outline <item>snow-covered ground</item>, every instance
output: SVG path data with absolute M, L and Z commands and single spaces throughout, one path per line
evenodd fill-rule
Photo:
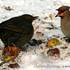
M 60 18 L 55 18 L 55 16 L 57 13 L 56 9 L 61 6 L 64 5 L 68 5 L 69 7 L 70 3 L 70 0 L 0 0 L 0 22 L 2 22 L 11 18 L 17 16 L 24 14 L 31 14 L 37 16 L 39 16 L 39 19 L 35 20 L 33 23 L 34 30 L 35 30 L 33 38 L 38 39 L 44 40 L 46 42 L 39 45 L 33 46 L 29 46 L 28 50 L 26 51 L 28 52 L 21 52 L 17 58 L 16 59 L 17 63 L 18 62 L 20 66 L 20 68 L 17 68 L 13 69 L 8 67 L 7 65 L 8 65 L 7 63 L 0 67 L 0 70 L 60 70 L 58 69 L 63 70 L 69 70 L 70 68 L 70 63 L 69 65 L 70 59 L 70 47 L 69 49 L 70 44 L 65 42 L 65 40 L 60 38 L 63 38 L 64 36 L 60 28 Z M 59 48 L 60 52 L 60 57 L 56 59 L 52 58 L 53 57 L 49 58 L 47 55 L 47 52 L 48 48 L 46 46 L 48 39 L 52 39 L 50 38 L 55 38 L 59 40 L 60 42 L 60 44 L 55 46 L 53 46 Z M 65 46 L 69 47 L 66 49 L 62 49 L 60 48 Z M 1 41 L 0 44 L 1 42 L 1 47 L 3 47 L 3 43 Z M 11 9 L 12 10 L 7 10 L 8 8 L 9 6 Z M 48 28 L 52 28 L 53 29 L 48 29 Z M 41 48 L 42 46 L 42 50 Z M 37 33 L 38 32 L 40 33 Z

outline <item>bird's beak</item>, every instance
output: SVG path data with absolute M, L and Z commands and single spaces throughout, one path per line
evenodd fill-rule
M 39 18 L 39 16 L 36 16 L 35 15 L 34 20 Z
M 59 15 L 58 14 L 54 17 L 58 17 Z

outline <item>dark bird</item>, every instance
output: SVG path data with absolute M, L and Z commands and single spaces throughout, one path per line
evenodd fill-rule
M 32 24 L 33 20 L 37 19 L 38 17 L 39 16 L 35 16 L 35 17 L 31 15 L 27 14 L 24 14 L 24 15 L 12 18 L 8 20 L 1 23 L 0 26 L 0 37 L 5 45 L 3 52 L 3 54 L 4 58 L 8 56 L 12 57 L 11 56 L 13 57 L 11 58 L 15 58 L 19 53 L 21 49 L 22 52 L 24 49 L 25 51 L 24 46 L 27 42 L 29 42 L 33 35 L 34 31 Z M 8 59 L 6 62 L 9 61 Z
M 57 18 L 57 16 L 61 17 L 61 29 L 64 34 L 67 38 L 66 39 L 67 42 L 70 42 L 70 7 L 68 6 L 62 6 L 57 9 L 58 13 L 56 16 Z

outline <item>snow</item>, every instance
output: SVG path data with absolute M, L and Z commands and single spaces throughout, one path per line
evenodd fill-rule
M 64 36 L 60 28 L 60 18 L 55 18 L 55 16 L 57 13 L 56 8 L 57 8 L 63 5 L 68 5 L 69 7 L 70 3 L 70 0 L 11 0 L 13 1 L 9 0 L 0 0 L 0 22 L 2 22 L 16 16 L 18 16 L 26 13 L 31 14 L 35 16 L 39 16 L 39 19 L 35 20 L 33 23 L 33 24 L 35 31 L 34 36 L 33 38 L 46 40 L 46 41 L 50 38 L 54 37 L 54 34 L 57 38 L 57 36 L 64 37 Z M 28 52 L 21 52 L 17 58 L 16 61 L 19 63 L 20 67 L 21 68 L 16 68 L 13 70 L 60 70 L 58 69 L 63 70 L 69 70 L 70 66 L 69 64 L 70 60 L 69 59 L 70 57 L 68 56 L 66 56 L 68 52 L 70 49 L 70 48 L 69 48 L 65 50 L 60 50 L 61 52 L 61 58 L 56 60 L 54 60 L 50 58 L 49 59 L 47 55 L 44 54 L 46 54 L 46 50 L 48 49 L 44 48 L 45 44 L 40 45 L 43 47 L 43 50 L 40 49 L 39 46 L 34 46 L 37 47 L 33 49 L 29 49 Z M 0 70 L 12 70 L 14 69 L 8 68 L 6 64 L 4 64 L 1 68 L 0 66 Z M 56 26 L 58 29 L 49 30 L 45 28 L 50 27 L 51 27 L 51 24 L 53 24 L 55 28 Z M 56 47 L 60 47 L 65 45 L 68 46 L 70 45 L 70 44 L 66 43 L 63 39 L 62 42 L 62 44 Z M 41 34 L 39 38 L 39 35 L 36 35 L 37 30 L 38 31 L 45 34 L 44 35 L 43 37 Z M 4 8 L 7 7 L 9 6 L 14 10 L 9 11 Z M 4 47 L 4 45 L 1 40 L 0 45 L 1 43 L 1 47 Z M 51 14 L 52 15 L 52 19 L 48 16 Z M 48 17 L 48 19 L 43 19 L 47 17 Z M 40 22 L 39 20 L 40 18 Z M 43 55 L 42 53 L 43 51 Z M 68 67 L 65 67 L 66 66 Z M 7 69 L 4 69 L 5 68 Z

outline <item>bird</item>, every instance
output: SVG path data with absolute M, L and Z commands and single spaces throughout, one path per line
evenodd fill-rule
M 66 37 L 64 37 L 67 42 L 70 42 L 70 7 L 68 6 L 62 6 L 57 9 L 56 10 L 58 11 L 58 15 L 57 13 L 56 17 L 60 17 L 61 18 L 60 22 L 61 20 L 61 29 L 63 33 L 65 36 Z
M 11 58 L 12 60 L 17 57 L 20 51 L 24 51 L 25 50 L 24 45 L 30 41 L 33 36 L 34 32 L 34 27 L 33 29 L 32 23 L 34 20 L 38 18 L 38 16 L 33 16 L 29 14 L 23 14 L 23 15 L 11 18 L 7 20 L 2 22 L 0 25 L 0 37 L 3 42 L 5 45 L 3 49 L 3 53 L 2 54 L 5 62 L 1 63 L 1 65 L 6 62 L 10 60 Z M 10 56 L 9 60 L 5 60 L 9 57 L 7 56 Z

